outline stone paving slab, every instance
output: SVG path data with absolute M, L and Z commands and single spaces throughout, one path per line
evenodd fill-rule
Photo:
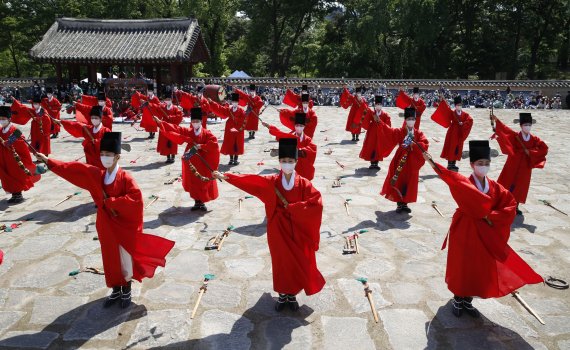
M 181 163 L 168 164 L 154 151 L 157 143 L 124 123 L 113 126 L 128 139 L 133 152 L 123 152 L 121 163 L 134 177 L 146 198 L 158 194 L 159 200 L 145 210 L 144 231 L 174 240 L 177 244 L 167 257 L 167 267 L 158 269 L 154 278 L 133 283 L 133 306 L 128 310 L 100 307 L 109 291 L 102 276 L 86 273 L 68 277 L 70 271 L 86 267 L 103 267 L 94 223 L 96 210 L 87 192 L 82 191 L 49 172 L 24 196 L 28 199 L 20 206 L 7 206 L 8 195 L 0 196 L 0 223 L 8 225 L 26 219 L 31 219 L 12 232 L 0 233 L 0 248 L 6 253 L 0 269 L 0 348 L 83 349 L 169 348 L 178 349 L 274 349 L 283 348 L 348 349 L 570 349 L 570 300 L 568 293 L 539 285 L 521 287 L 520 294 L 547 322 L 543 327 L 511 297 L 473 301 L 482 313 L 482 319 L 456 318 L 451 314 L 449 301 L 452 296 L 445 283 L 446 251 L 440 250 L 456 207 L 446 186 L 427 165 L 420 170 L 419 195 L 410 215 L 395 214 L 395 204 L 378 195 L 393 154 L 380 163 L 381 171 L 369 171 L 367 162 L 357 158 L 363 142 L 353 143 L 344 128 L 348 111 L 341 108 L 315 107 L 320 123 L 313 139 L 318 147 L 314 185 L 323 195 L 324 209 L 317 263 L 328 284 L 316 295 L 299 294 L 300 312 L 276 311 L 263 205 L 255 198 L 245 200 L 239 213 L 238 200 L 247 194 L 226 183 L 219 183 L 219 198 L 208 204 L 208 213 L 191 212 L 192 201 L 179 182 L 164 186 L 165 181 L 181 174 Z M 525 216 L 515 218 L 509 244 L 538 273 L 570 280 L 570 219 L 539 202 L 544 198 L 563 211 L 570 212 L 570 186 L 568 182 L 570 145 L 561 141 L 560 127 L 570 116 L 570 111 L 531 111 L 538 122 L 532 129 L 551 146 L 545 169 L 535 169 L 527 203 L 520 206 Z M 262 126 L 255 139 L 246 141 L 246 154 L 240 157 L 241 164 L 230 170 L 242 173 L 273 174 L 279 163 L 262 150 L 278 145 Z M 54 158 L 71 161 L 83 154 L 79 141 L 62 132 L 52 143 Z M 446 131 L 428 119 L 434 109 L 426 110 L 422 127 L 430 142 L 430 152 L 438 162 Z M 491 133 L 487 110 L 467 110 L 475 119 L 470 139 L 487 139 Z M 205 273 L 216 274 L 193 320 L 189 316 Z M 368 278 L 381 320 L 375 324 L 358 277 Z M 204 251 L 207 241 L 233 224 L 234 228 L 220 251 Z M 360 255 L 342 255 L 345 235 L 360 231 Z M 492 161 L 490 176 L 496 180 L 507 158 L 501 155 Z M 494 111 L 505 122 L 518 117 L 518 111 Z M 224 123 L 212 123 L 208 126 L 221 141 Z M 278 124 L 277 111 L 267 108 L 264 120 Z M 459 161 L 460 173 L 470 175 L 468 162 Z M 83 192 L 54 208 L 56 202 L 77 191 Z M 222 156 L 220 169 L 228 171 L 228 156 Z M 385 108 L 398 125 L 397 109 Z M 434 200 L 445 217 L 441 218 L 430 205 Z M 331 183 L 339 176 L 343 186 L 334 189 Z M 350 198 L 350 216 L 342 204 Z M 491 148 L 498 149 L 497 141 L 491 141 Z M 335 161 L 346 166 L 342 170 Z

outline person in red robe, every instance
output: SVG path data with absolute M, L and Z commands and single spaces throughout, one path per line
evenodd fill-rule
M 112 103 L 110 99 L 106 97 L 105 91 L 99 91 L 97 96 L 83 95 L 81 97 L 81 103 L 76 103 L 75 106 L 76 113 L 78 109 L 85 115 L 89 115 L 92 106 L 101 106 L 103 113 L 102 123 L 107 129 L 112 130 L 112 126 L 114 121 L 114 117 L 112 109 Z
M 295 118 L 295 131 L 291 133 L 287 133 L 280 130 L 276 127 L 263 122 L 262 125 L 269 129 L 269 133 L 277 138 L 277 140 L 284 138 L 297 138 L 298 154 L 298 160 L 296 164 L 295 171 L 301 176 L 309 180 L 314 179 L 315 169 L 314 164 L 317 152 L 317 146 L 313 143 L 311 138 L 304 134 L 304 130 L 306 121 L 306 114 L 302 113 L 296 113 Z
M 294 92 L 290 89 L 287 89 L 282 102 L 290 107 L 299 109 L 304 106 L 302 106 L 302 95 L 307 94 L 309 96 L 308 85 L 302 85 L 300 93 L 298 94 Z M 308 106 L 311 110 L 314 105 L 313 99 L 308 99 Z
M 42 106 L 49 114 L 53 119 L 60 120 L 61 104 L 59 100 L 54 96 L 53 92 L 53 88 L 49 87 L 46 87 L 46 97 L 42 99 Z M 51 139 L 57 138 L 60 131 L 60 126 L 56 123 L 51 123 Z
M 154 117 L 156 117 L 160 120 L 173 125 L 179 125 L 183 119 L 182 111 L 178 107 L 173 105 L 172 100 L 172 95 L 168 94 L 162 95 L 163 104 L 157 105 L 150 102 L 149 107 Z M 159 131 L 159 136 L 157 146 L 157 152 L 163 156 L 167 156 L 166 163 L 175 163 L 175 157 L 178 151 L 178 144 L 172 141 Z
M 505 164 L 498 179 L 499 183 L 512 193 L 517 203 L 516 211 L 517 215 L 523 215 L 519 208 L 520 203 L 525 203 L 527 197 L 531 179 L 532 169 L 537 168 L 541 169 L 544 168 L 548 151 L 548 146 L 538 137 L 530 133 L 533 122 L 531 113 L 520 113 L 519 120 L 521 130 L 518 134 L 494 116 L 492 117 L 496 124 L 496 136 L 502 153 L 508 156 Z
M 462 159 L 463 145 L 471 130 L 473 124 L 473 120 L 468 113 L 462 110 L 462 101 L 461 96 L 456 96 L 454 99 L 455 110 L 453 112 L 444 98 L 436 110 L 430 118 L 443 127 L 448 129 L 443 147 L 442 152 L 440 157 L 448 161 L 447 169 L 457 172 L 459 169 L 455 163 Z
M 302 94 L 301 97 L 302 102 L 301 107 L 295 110 L 285 109 L 279 109 L 279 115 L 281 123 L 292 131 L 295 131 L 295 115 L 298 113 L 304 113 L 306 116 L 306 122 L 304 130 L 304 134 L 313 139 L 316 128 L 318 124 L 318 118 L 315 112 L 311 107 L 308 94 Z
M 83 146 L 87 164 L 95 166 L 105 171 L 105 168 L 101 162 L 100 157 L 100 142 L 106 132 L 112 132 L 102 124 L 103 112 L 103 107 L 96 105 L 98 106 L 92 106 L 89 114 L 88 123 L 83 123 L 78 121 L 60 120 L 54 122 L 62 126 L 71 136 L 78 138 L 83 138 L 82 146 Z
M 156 105 L 160 105 L 160 101 L 154 93 L 154 85 L 151 83 L 147 85 L 147 94 L 146 96 L 137 91 L 131 96 L 131 105 L 136 109 L 140 109 L 142 113 L 142 116 L 140 124 L 141 128 L 145 129 L 149 134 L 148 139 L 155 139 L 155 134 L 158 128 L 155 122 L 153 121 L 152 114 L 148 105 L 152 103 Z
M 405 212 L 412 213 L 407 204 L 417 201 L 417 194 L 419 178 L 419 172 L 425 161 L 422 154 L 422 148 L 427 152 L 429 143 L 423 132 L 413 127 L 416 123 L 415 110 L 412 108 L 406 108 L 404 113 L 405 121 L 405 125 L 401 128 L 392 128 L 383 123 L 381 125 L 387 147 L 391 149 L 398 145 L 397 150 L 390 164 L 388 172 L 380 194 L 391 201 L 397 202 L 397 213 Z
M 380 124 L 385 124 L 389 127 L 391 127 L 391 118 L 386 112 L 382 110 L 383 104 L 383 96 L 379 95 L 375 95 L 375 102 L 374 111 L 370 110 L 366 113 L 362 123 L 362 127 L 367 130 L 362 149 L 359 155 L 360 158 L 370 162 L 369 169 L 373 169 L 380 170 L 378 163 L 390 154 L 393 148 L 389 148 L 382 131 Z
M 450 189 L 451 194 L 458 206 L 453 216 L 448 235 L 443 245 L 442 250 L 449 244 L 445 280 L 450 291 L 454 294 L 452 313 L 459 318 L 464 312 L 473 317 L 479 317 L 479 312 L 472 304 L 473 297 L 488 298 L 498 298 L 509 294 L 525 285 L 543 282 L 543 278 L 534 271 L 508 244 L 510 228 L 515 216 L 516 203 L 513 195 L 500 184 L 486 177 L 491 163 L 489 140 L 477 141 L 469 141 L 469 155 L 473 174 L 468 178 L 432 162 L 428 153 L 424 155 Z
M 65 179 L 74 185 L 89 191 L 97 207 L 96 227 L 101 249 L 105 280 L 108 287 L 113 289 L 111 293 L 105 301 L 104 307 L 109 307 L 119 301 L 122 308 L 128 307 L 131 302 L 131 279 L 141 282 L 143 278 L 150 278 L 154 276 L 155 271 L 158 266 L 165 266 L 165 257 L 174 246 L 174 242 L 161 237 L 143 233 L 143 199 L 141 191 L 131 175 L 122 169 L 118 164 L 121 151 L 121 132 L 108 132 L 102 137 L 100 146 L 102 163 L 106 169 L 102 170 L 94 166 L 78 162 L 64 162 L 50 158 L 38 152 L 37 159 L 46 163 L 55 174 Z
M 355 95 L 352 95 L 345 86 L 340 97 L 340 106 L 345 109 L 350 108 L 346 123 L 345 130 L 351 133 L 352 137 L 352 141 L 357 142 L 359 141 L 359 136 L 361 132 L 362 122 L 369 110 L 368 105 L 365 99 L 362 95 L 366 90 L 364 86 L 356 87 Z
M 40 175 L 36 174 L 36 166 L 33 162 L 27 145 L 24 140 L 23 134 L 18 137 L 14 133 L 18 130 L 11 122 L 12 112 L 9 106 L 0 106 L 0 127 L 2 131 L 0 134 L 0 141 L 2 144 L 0 147 L 0 181 L 4 191 L 11 194 L 11 198 L 6 201 L 10 204 L 18 204 L 23 202 L 24 198 L 22 192 L 31 189 L 34 185 L 40 179 Z
M 238 106 L 239 100 L 239 93 L 232 93 L 231 100 L 231 105 L 221 105 L 209 99 L 208 100 L 211 112 L 223 119 L 227 119 L 224 132 L 224 137 L 221 149 L 221 154 L 229 155 L 230 157 L 229 165 L 239 165 L 238 156 L 244 154 L 244 130 L 247 122 L 247 118 L 243 109 Z
M 192 94 L 187 92 L 181 92 L 181 106 L 186 110 L 190 110 L 193 108 L 201 108 L 202 114 L 202 127 L 207 130 L 207 124 L 208 116 L 211 112 L 208 100 L 203 96 L 204 86 L 200 85 L 196 89 L 196 94 Z
M 273 277 L 273 288 L 279 295 L 275 308 L 280 312 L 287 304 L 294 312 L 300 308 L 296 299 L 296 295 L 303 290 L 308 295 L 316 294 L 324 287 L 325 281 L 317 267 L 315 253 L 319 249 L 320 231 L 323 207 L 321 194 L 309 181 L 295 172 L 297 156 L 297 138 L 284 138 L 279 140 L 279 158 L 281 169 L 280 173 L 267 176 L 253 175 L 237 175 L 227 173 L 223 175 L 216 171 L 213 176 L 227 181 L 238 188 L 260 199 L 265 205 L 267 221 L 267 238 L 271 257 Z
M 11 107 L 12 113 L 12 122 L 17 124 L 24 125 L 31 119 L 32 120 L 30 132 L 31 146 L 37 151 L 46 154 L 51 154 L 51 142 L 50 138 L 52 122 L 47 112 L 41 105 L 41 96 L 34 96 L 31 108 L 24 105 L 18 100 L 15 99 Z
M 178 144 L 187 144 L 182 160 L 182 184 L 185 191 L 189 193 L 191 198 L 195 201 L 192 211 L 200 210 L 207 211 L 206 203 L 218 198 L 218 187 L 216 182 L 213 178 L 211 169 L 217 169 L 219 165 L 220 155 L 219 145 L 217 139 L 210 130 L 203 128 L 201 123 L 202 119 L 202 111 L 198 108 L 191 108 L 191 129 L 170 123 L 165 123 L 159 120 L 155 116 L 155 120 L 159 124 L 160 132 L 172 141 Z
M 245 92 L 239 89 L 236 90 L 240 97 L 239 105 L 243 107 L 247 105 L 245 113 L 247 117 L 247 122 L 245 128 L 246 131 L 248 131 L 249 135 L 248 139 L 255 139 L 255 134 L 258 129 L 259 120 L 259 116 L 261 109 L 265 104 L 261 98 L 261 97 L 256 94 L 256 87 L 254 84 L 250 84 L 248 93 Z
M 412 108 L 416 109 L 416 124 L 414 128 L 419 130 L 420 128 L 421 118 L 426 108 L 425 102 L 420 96 L 420 92 L 418 87 L 413 87 L 413 93 L 411 97 L 406 94 L 403 89 L 400 88 L 399 92 L 396 98 L 396 106 L 401 109 Z

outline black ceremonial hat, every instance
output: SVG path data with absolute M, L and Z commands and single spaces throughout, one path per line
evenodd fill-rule
M 116 154 L 120 154 L 121 152 L 121 132 L 108 132 L 104 134 L 102 140 L 101 138 L 100 149 L 102 151 L 107 151 L 112 152 Z
M 298 157 L 297 142 L 297 138 L 281 138 L 279 141 L 279 148 L 278 155 L 279 159 L 289 157 L 287 158 L 292 158 L 297 159 Z

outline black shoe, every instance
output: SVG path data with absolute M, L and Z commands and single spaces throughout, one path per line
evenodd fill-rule
M 113 287 L 112 292 L 107 298 L 104 303 L 103 307 L 106 308 L 108 308 L 120 300 L 121 294 L 121 287 Z
M 193 207 L 192 206 L 191 211 L 195 211 L 200 210 L 202 205 L 203 205 L 205 204 L 200 201 L 195 201 L 195 203 Z
M 355 141 L 358 142 L 359 142 L 359 134 L 356 134 L 356 138 Z
M 206 212 L 207 211 L 207 207 L 206 207 L 205 203 L 202 202 L 199 207 L 199 210 Z
M 127 285 L 128 286 L 122 286 L 121 289 L 121 308 L 124 309 L 131 305 L 131 282 L 129 281 Z
M 232 155 L 230 155 L 230 162 L 229 160 L 228 165 L 233 165 L 234 163 L 234 156 Z
M 380 169 L 379 165 L 378 167 L 378 162 L 371 162 L 371 165 L 370 163 L 369 169 L 381 170 Z
M 457 317 L 461 317 L 463 310 L 463 301 L 461 297 L 454 297 L 452 301 L 452 313 Z
M 403 212 L 403 207 L 404 203 L 400 202 L 397 202 L 397 204 L 396 213 L 400 213 Z
M 165 163 L 168 163 L 166 164 L 170 163 L 170 155 L 167 155 L 167 159 L 166 159 Z
M 21 192 L 17 192 L 19 193 L 13 193 L 11 198 L 7 201 L 7 203 L 12 204 L 19 204 L 23 202 L 24 200 L 23 196 L 22 196 Z
M 517 206 L 516 211 L 516 215 L 521 216 L 524 214 L 522 212 Z
M 56 134 L 52 134 L 50 138 L 53 139 L 58 138 L 58 135 Z
M 410 212 L 411 214 L 411 210 L 406 203 L 403 203 L 402 208 L 403 211 L 409 214 Z
M 255 139 L 255 131 L 251 133 L 251 137 L 249 138 L 254 139 Z
M 235 156 L 234 160 L 233 165 L 239 165 L 240 163 L 238 160 L 238 156 Z
M 279 294 L 278 300 L 277 301 L 275 305 L 275 310 L 278 312 L 282 311 L 284 308 L 287 302 L 287 295 L 285 294 Z
M 249 132 L 248 140 L 249 139 L 253 139 L 253 137 L 252 132 Z
M 479 311 L 475 308 L 473 307 L 472 302 L 473 298 L 471 297 L 467 297 L 469 298 L 463 298 L 463 307 L 466 313 L 470 316 L 474 318 L 478 318 L 481 316 L 480 315 Z
M 352 140 L 350 141 L 356 141 L 355 134 L 352 134 Z
M 153 137 L 153 133 L 149 132 L 149 135 L 147 139 L 152 139 Z
M 294 295 L 287 295 L 287 299 L 289 306 L 290 310 L 294 311 L 298 311 L 299 309 L 299 305 L 296 299 L 296 296 Z

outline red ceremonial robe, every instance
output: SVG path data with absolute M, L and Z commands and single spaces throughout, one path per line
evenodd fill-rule
M 202 127 L 207 128 L 208 115 L 211 111 L 209 101 L 203 96 L 199 97 L 195 95 L 185 92 L 181 92 L 181 106 L 186 110 L 190 110 L 191 108 L 200 107 L 202 110 Z
M 296 165 L 295 170 L 299 175 L 309 180 L 313 180 L 315 172 L 314 163 L 316 158 L 317 148 L 310 137 L 306 135 L 302 135 L 302 139 L 294 133 L 287 133 L 283 132 L 274 126 L 270 126 L 269 133 L 277 138 L 277 140 L 284 138 L 297 138 L 297 148 L 299 152 L 298 160 Z
M 362 127 L 367 130 L 362 149 L 359 155 L 360 158 L 369 161 L 381 161 L 391 153 L 393 147 L 388 147 L 389 145 L 386 141 L 380 124 L 385 124 L 391 128 L 391 119 L 385 111 L 381 111 L 380 115 L 378 115 L 375 110 L 369 110 L 364 119 Z M 374 115 L 378 116 L 378 121 L 375 120 Z
M 86 104 L 80 103 L 75 103 L 75 116 L 77 121 L 81 123 L 86 124 L 92 125 L 90 115 L 93 105 Z M 113 117 L 112 112 L 106 107 L 103 108 L 102 124 L 108 129 L 112 132 Z
M 42 99 L 42 104 L 41 102 L 42 107 L 46 109 L 50 116 L 54 118 L 55 119 L 60 120 L 61 105 L 60 101 L 56 98 L 52 96 L 51 100 L 47 97 Z M 60 132 L 60 127 L 57 123 L 52 123 L 52 127 L 51 134 L 55 134 Z
M 279 110 L 279 115 L 281 123 L 292 131 L 295 131 L 295 113 L 305 113 L 306 115 L 306 119 L 305 123 L 304 134 L 312 138 L 313 139 L 316 128 L 318 124 L 318 119 L 316 114 L 313 109 L 309 109 L 305 112 L 302 107 L 296 110 L 282 109 Z
M 221 153 L 225 155 L 242 155 L 244 152 L 244 130 L 247 120 L 244 110 L 238 107 L 234 112 L 229 104 L 223 106 L 213 101 L 209 104 L 211 112 L 223 119 L 228 119 L 225 125 L 224 137 L 221 149 Z
M 179 125 L 183 119 L 183 115 L 181 110 L 173 104 L 169 110 L 166 105 L 164 104 L 160 106 L 153 105 L 151 109 L 160 108 L 163 112 L 157 115 L 156 116 L 164 122 L 175 125 Z M 173 142 L 169 139 L 160 131 L 157 146 L 157 151 L 160 155 L 165 156 L 170 155 L 174 155 L 178 153 L 178 143 Z
M 246 131 L 258 131 L 259 118 L 258 118 L 260 111 L 264 104 L 260 96 L 256 95 L 253 99 L 249 94 L 239 89 L 234 90 L 239 94 L 239 105 L 243 107 L 247 105 L 245 113 L 247 117 L 247 120 L 245 128 Z
M 108 185 L 104 185 L 105 171 L 97 167 L 77 162 L 65 162 L 49 159 L 48 166 L 54 173 L 82 189 L 89 191 L 97 207 L 96 227 L 101 247 L 101 251 L 106 283 L 108 287 L 127 285 L 122 273 L 119 246 L 123 247 L 132 257 L 133 271 L 133 279 L 140 282 L 145 277 L 150 278 L 154 276 L 155 271 L 158 266 L 165 266 L 165 257 L 174 245 L 174 242 L 158 236 L 143 233 L 143 200 L 141 191 L 130 174 L 119 168 L 114 181 Z M 104 199 L 104 193 L 109 197 Z
M 548 151 L 548 146 L 539 138 L 531 134 L 529 141 L 523 141 L 522 132 L 517 133 L 497 119 L 496 122 L 496 130 L 497 140 L 500 146 L 502 153 L 508 156 L 502 171 L 497 181 L 514 195 L 515 199 L 518 203 L 525 203 L 528 193 L 533 168 L 544 168 Z M 526 155 L 524 148 L 528 149 L 529 155 Z
M 10 146 L 6 143 L 8 139 L 17 129 L 13 124 L 10 124 L 4 133 L 4 129 L 0 130 L 0 136 L 4 142 L 0 147 L 0 179 L 2 187 L 7 193 L 16 193 L 28 190 L 34 186 L 34 183 L 40 180 L 40 175 L 35 175 L 36 167 L 32 160 L 28 147 L 23 138 L 23 135 Z M 20 166 L 17 160 L 14 156 L 14 150 L 22 163 L 24 167 L 28 169 L 31 175 L 26 174 L 24 170 Z
M 424 165 L 425 161 L 422 153 L 419 147 L 413 143 L 405 149 L 402 144 L 408 133 L 407 127 L 397 128 L 391 128 L 382 123 L 381 125 L 382 131 L 385 136 L 385 142 L 390 149 L 398 145 L 397 150 L 390 164 L 388 172 L 380 194 L 389 200 L 396 202 L 410 203 L 417 201 L 417 194 L 420 168 Z M 414 128 L 414 140 L 421 145 L 424 150 L 428 152 L 429 143 L 423 132 Z M 401 160 L 404 156 L 408 157 L 394 185 L 391 185 L 391 181 L 396 172 Z
M 414 108 L 416 111 L 416 120 L 414 128 L 419 130 L 421 121 L 421 117 L 426 108 L 426 105 L 424 100 L 420 98 L 415 102 L 412 97 L 408 96 L 404 91 L 399 91 L 399 92 L 396 98 L 396 106 L 401 109 L 404 109 L 410 107 Z M 405 126 L 405 119 L 404 124 Z
M 114 120 L 114 115 L 112 109 L 112 103 L 110 99 L 106 98 L 105 102 L 105 106 L 103 107 L 103 111 L 102 124 L 107 128 L 112 131 L 112 127 Z M 83 95 L 81 97 L 81 104 L 86 105 L 91 107 L 93 106 L 97 106 L 99 103 L 97 96 Z M 87 115 L 89 115 L 91 108 L 82 108 L 82 113 L 86 113 L 84 112 L 87 111 Z M 77 110 L 77 103 L 76 108 Z
M 272 264 L 274 290 L 279 293 L 296 295 L 303 289 L 308 296 L 317 293 L 323 288 L 325 281 L 317 267 L 315 253 L 319 249 L 320 229 L 323 208 L 321 194 L 308 180 L 297 174 L 294 179 L 294 187 L 287 192 L 282 185 L 281 173 L 268 176 L 250 175 L 238 175 L 226 173 L 229 183 L 258 198 L 265 204 L 265 208 L 267 220 L 267 237 Z M 289 204 L 286 208 L 276 194 L 277 189 Z
M 287 89 L 284 97 L 282 102 L 287 105 L 293 108 L 302 108 L 302 99 L 300 94 L 297 94 L 292 91 L 293 90 Z M 313 100 L 309 97 L 309 106 L 307 106 L 311 109 L 313 108 L 314 104 Z
M 510 228 L 515 216 L 516 203 L 513 196 L 500 184 L 487 178 L 489 190 L 487 194 L 483 193 L 476 187 L 473 175 L 469 178 L 439 166 L 441 179 L 449 186 L 452 195 L 458 206 L 453 216 L 448 236 L 442 248 L 449 242 L 449 247 L 447 259 L 446 282 L 450 291 L 458 296 L 465 297 L 474 296 L 484 298 L 501 297 L 509 294 L 527 284 L 540 283 L 544 281 L 508 244 L 510 233 Z M 492 227 L 483 219 L 485 216 L 493 223 Z
M 361 132 L 363 114 L 365 111 L 369 111 L 368 105 L 362 96 L 360 99 L 354 95 L 352 95 L 345 87 L 339 101 L 341 107 L 345 109 L 350 108 L 346 123 L 345 130 L 353 134 L 360 134 Z
M 24 125 L 32 118 L 30 133 L 31 143 L 30 141 L 31 146 L 35 148 L 35 150 L 46 155 L 51 154 L 51 142 L 50 138 L 51 132 L 51 120 L 46 111 L 42 106 L 38 112 L 30 107 L 25 106 L 18 100 L 15 99 L 11 107 L 12 115 L 12 122 L 17 124 Z
M 149 103 L 150 104 L 160 105 L 160 101 L 156 95 L 153 95 L 152 99 L 149 100 L 148 96 L 136 91 L 131 97 L 131 105 L 135 108 L 140 108 L 142 111 L 142 116 L 140 124 L 141 128 L 144 128 L 146 132 L 156 132 L 158 128 L 152 117 L 152 113 L 149 107 Z
M 166 123 L 161 123 L 160 128 L 161 132 L 173 142 L 179 144 L 188 143 L 184 152 L 188 152 L 194 145 L 199 144 L 201 148 L 197 151 L 213 170 L 218 169 L 220 158 L 220 153 L 217 139 L 209 129 L 201 128 L 200 132 L 197 136 L 192 128 L 188 128 Z M 192 172 L 188 162 L 189 162 L 195 167 L 198 174 L 208 178 L 212 178 L 212 174 L 201 158 L 195 155 L 187 161 L 182 159 L 182 184 L 185 191 L 189 193 L 191 198 L 198 200 L 204 203 L 214 200 L 218 197 L 218 186 L 216 180 L 206 181 L 202 180 Z
M 67 132 L 74 137 L 79 138 L 84 138 L 82 145 L 85 153 L 86 163 L 97 167 L 102 170 L 106 170 L 102 164 L 100 158 L 100 143 L 103 136 L 106 132 L 110 132 L 112 131 L 102 125 L 97 132 L 94 132 L 95 127 L 91 124 L 83 124 L 79 122 L 63 120 L 61 120 L 62 125 Z
M 471 116 L 462 110 L 459 116 L 456 111 L 452 111 L 446 101 L 438 105 L 438 107 L 431 117 L 431 119 L 443 127 L 448 129 L 442 151 L 440 157 L 449 161 L 458 161 L 462 159 L 463 145 L 471 130 L 473 123 Z M 462 125 L 459 124 L 460 121 Z

